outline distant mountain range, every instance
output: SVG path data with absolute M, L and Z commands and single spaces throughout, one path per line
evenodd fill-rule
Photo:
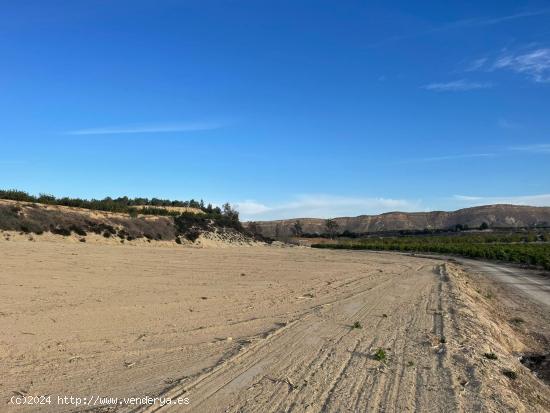
M 348 231 L 355 233 L 370 233 L 386 231 L 418 230 L 431 229 L 449 229 L 454 228 L 458 225 L 466 226 L 472 229 L 478 228 L 484 223 L 493 228 L 514 228 L 540 226 L 550 226 L 550 207 L 540 207 L 509 205 L 498 204 L 468 208 L 450 212 L 440 211 L 407 213 L 403 212 L 391 212 L 378 215 L 363 215 L 355 217 L 344 217 L 334 218 L 338 225 L 338 232 Z M 264 236 L 273 237 L 278 233 L 279 235 L 290 234 L 292 226 L 299 220 L 304 233 L 319 234 L 326 232 L 326 220 L 315 218 L 297 218 L 292 219 L 256 222 L 257 227 Z

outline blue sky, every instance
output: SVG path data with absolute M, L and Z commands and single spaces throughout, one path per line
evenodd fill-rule
M 424 1 L 246 1 L 113 1 L 27 1 L 5 2 L 0 20 L 0 115 L 0 187 L 80 197 L 140 196 L 236 203 L 244 219 L 355 215 L 390 211 L 447 210 L 488 203 L 550 204 L 550 1 Z

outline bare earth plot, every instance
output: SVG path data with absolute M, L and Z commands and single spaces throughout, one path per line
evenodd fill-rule
M 389 254 L 268 247 L 208 248 L 125 246 L 2 239 L 0 243 L 0 395 L 4 411 L 24 412 L 109 411 L 266 412 L 356 412 L 549 411 L 550 390 L 517 360 L 516 354 L 533 345 L 521 330 L 497 313 L 483 286 L 456 265 L 430 259 Z M 121 397 L 165 396 L 190 398 L 188 406 L 78 406 L 57 404 L 57 395 Z M 52 405 L 16 406 L 8 403 L 13 395 L 52 395 Z M 507 369 L 516 372 L 515 381 L 501 373 Z M 486 352 L 495 353 L 497 360 L 484 358 Z

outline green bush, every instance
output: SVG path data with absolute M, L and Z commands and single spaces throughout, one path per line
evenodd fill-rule
M 51 232 L 54 234 L 66 236 L 70 236 L 71 235 L 71 231 L 69 229 L 61 227 L 54 227 L 50 229 L 50 233 Z

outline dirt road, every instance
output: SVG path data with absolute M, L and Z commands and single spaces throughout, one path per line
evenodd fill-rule
M 6 411 L 22 412 L 117 411 L 245 412 L 496 411 L 544 411 L 550 404 L 548 392 L 540 389 L 528 372 L 518 371 L 522 383 L 538 392 L 538 398 L 523 400 L 515 384 L 498 372 L 502 367 L 519 365 L 497 338 L 486 334 L 498 320 L 460 291 L 468 286 L 463 275 L 448 273 L 439 260 L 364 252 L 316 250 L 301 248 L 245 247 L 221 249 L 160 248 L 41 242 L 7 241 L 1 243 L 0 336 L 0 394 Z M 84 397 L 187 397 L 190 404 L 183 406 L 106 405 L 86 406 L 63 405 L 17 406 L 9 403 L 13 395 L 43 395 Z M 498 363 L 485 364 L 481 356 L 488 348 L 501 355 Z
M 520 289 L 524 293 L 541 304 L 548 306 L 550 312 L 550 275 L 544 274 L 540 271 L 521 268 L 503 264 L 492 263 L 461 258 L 457 259 L 465 268 L 485 275 L 496 282 Z
M 215 369 L 176 386 L 165 395 L 173 397 L 190 394 L 202 411 L 247 411 L 251 412 L 310 411 L 387 411 L 426 410 L 452 411 L 457 408 L 459 401 L 453 390 L 451 373 L 445 364 L 443 354 L 436 355 L 430 344 L 438 344 L 443 333 L 442 319 L 436 312 L 441 310 L 440 280 L 431 263 L 418 263 L 413 261 L 392 264 L 393 271 L 370 274 L 348 281 L 346 287 L 352 287 L 352 293 L 338 294 L 340 287 L 329 284 L 323 302 L 295 318 L 263 339 L 251 343 L 237 356 Z M 386 359 L 377 361 L 374 354 L 381 348 Z M 360 323 L 360 328 L 352 328 L 355 322 Z

